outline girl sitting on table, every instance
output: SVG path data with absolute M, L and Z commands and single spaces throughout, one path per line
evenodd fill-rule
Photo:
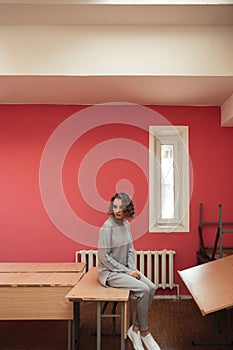
M 132 343 L 135 350 L 144 350 L 143 343 L 148 350 L 160 350 L 159 346 L 150 333 L 148 323 L 148 312 L 153 299 L 156 287 L 149 279 L 136 269 L 134 247 L 128 219 L 134 218 L 135 214 L 135 205 L 127 193 L 116 193 L 111 199 L 108 213 L 110 216 L 99 230 L 98 251 L 98 273 L 100 283 L 105 286 L 127 289 L 131 291 L 136 299 L 136 317 L 133 325 L 128 330 L 127 334 Z

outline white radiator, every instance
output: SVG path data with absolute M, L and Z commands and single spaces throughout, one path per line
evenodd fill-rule
M 85 272 L 87 272 L 89 269 L 98 265 L 98 250 L 79 250 L 81 251 L 76 251 L 75 256 L 76 262 L 84 262 L 86 265 L 84 271 Z
M 164 250 L 157 251 L 159 250 L 149 251 L 136 251 L 135 256 L 137 269 L 139 270 L 146 276 L 155 284 L 157 289 L 160 288 L 164 289 L 169 288 L 171 289 L 176 288 L 177 297 L 179 298 L 179 285 L 174 282 L 174 257 L 176 252 L 172 250 Z M 81 250 L 76 252 L 76 262 L 82 262 L 86 263 L 85 271 L 87 271 L 92 267 L 98 265 L 98 250 Z

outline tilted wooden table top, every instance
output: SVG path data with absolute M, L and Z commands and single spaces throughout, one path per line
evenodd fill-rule
M 233 255 L 223 258 L 183 270 L 178 272 L 188 289 L 203 315 L 218 311 L 233 306 Z

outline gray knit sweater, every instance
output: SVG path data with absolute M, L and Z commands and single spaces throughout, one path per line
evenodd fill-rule
M 111 215 L 105 222 L 99 231 L 98 248 L 98 264 L 99 280 L 102 285 L 106 286 L 106 281 L 108 276 L 110 272 L 119 272 L 128 273 L 132 270 L 136 270 L 135 259 L 135 254 L 132 237 L 129 224 L 127 220 L 118 219 Z

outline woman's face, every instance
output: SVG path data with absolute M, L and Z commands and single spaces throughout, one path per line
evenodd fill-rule
M 123 221 L 124 217 L 123 208 L 122 204 L 122 200 L 118 198 L 115 198 L 113 202 L 113 212 L 114 216 L 118 219 L 122 219 Z

